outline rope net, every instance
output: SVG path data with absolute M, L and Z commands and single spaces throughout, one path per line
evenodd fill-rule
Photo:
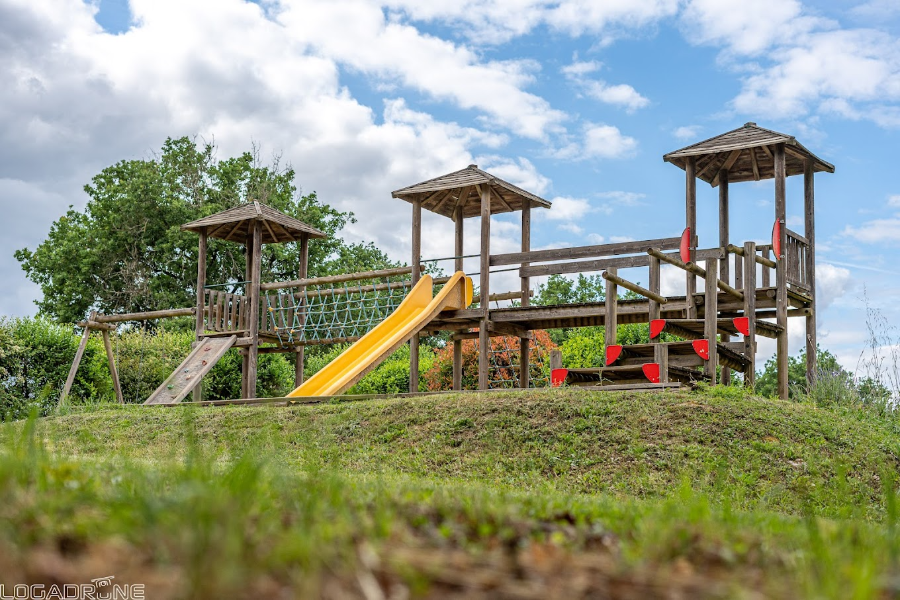
M 353 341 L 363 336 L 393 312 L 411 289 L 411 280 L 407 276 L 382 277 L 339 284 L 323 284 L 300 288 L 287 288 L 277 293 L 266 293 L 267 331 L 275 334 L 281 346 L 341 343 Z
M 521 355 L 518 338 L 507 336 L 491 338 L 489 365 L 489 377 L 488 388 L 493 389 L 516 389 L 520 387 L 520 373 Z M 550 387 L 549 373 L 544 368 L 543 354 L 538 346 L 532 342 L 529 348 L 529 388 Z

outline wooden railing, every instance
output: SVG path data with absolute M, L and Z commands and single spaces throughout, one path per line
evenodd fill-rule
M 808 267 L 808 260 L 809 244 L 807 239 L 799 234 L 788 229 L 785 229 L 786 245 L 784 251 L 784 264 L 786 281 L 791 286 L 807 292 L 810 290 Z
M 231 332 L 248 331 L 250 327 L 248 316 L 248 298 L 239 294 L 234 294 L 208 288 L 205 293 L 206 315 L 206 329 L 215 332 Z

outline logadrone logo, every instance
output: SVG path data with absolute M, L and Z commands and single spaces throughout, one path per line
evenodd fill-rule
M 47 585 L 43 584 L 22 584 L 10 586 L 0 583 L 0 600 L 145 600 L 144 584 L 121 584 L 113 583 L 114 575 L 100 578 L 92 579 L 90 583 L 80 584 Z

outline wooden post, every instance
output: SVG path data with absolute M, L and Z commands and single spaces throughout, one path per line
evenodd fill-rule
M 298 279 L 304 279 L 308 277 L 309 235 L 303 234 L 300 240 L 300 256 L 298 274 Z M 305 346 L 301 345 L 297 347 L 295 354 L 295 386 L 299 387 L 304 382 L 305 350 Z M 297 306 L 301 313 L 298 318 L 298 323 L 301 329 L 304 327 L 306 315 L 305 312 L 305 302 L 302 297 Z
M 654 293 L 659 295 L 661 282 L 660 267 L 660 261 L 658 257 L 649 256 L 649 289 Z M 660 303 L 651 298 L 649 300 L 649 320 L 652 321 L 660 318 Z M 650 343 L 659 343 L 659 335 L 655 338 L 651 338 Z
M 197 296 L 196 301 L 195 330 L 195 343 L 202 339 L 205 329 L 205 309 L 207 253 L 207 231 L 204 227 L 199 234 L 198 265 L 198 270 L 196 292 Z M 202 401 L 202 384 L 199 380 L 193 390 L 193 400 L 197 402 Z
M 697 246 L 695 242 L 697 238 L 696 223 L 696 181 L 695 172 L 696 162 L 694 157 L 688 157 L 685 164 L 686 178 L 686 225 L 690 230 L 690 245 L 692 260 Z M 693 319 L 697 318 L 697 310 L 693 297 L 696 291 L 696 275 L 690 273 L 686 273 L 686 282 L 687 317 Z
M 254 262 L 253 255 L 253 237 L 252 232 L 245 238 L 245 270 L 244 281 L 250 282 Z M 242 366 L 241 372 L 242 374 L 242 381 L 241 394 L 242 398 L 250 398 L 248 383 L 249 371 L 249 352 L 245 349 L 240 350 Z M 252 321 L 249 306 L 247 307 L 248 313 L 245 318 L 249 321 Z M 250 297 L 247 286 L 251 284 L 246 283 L 244 292 L 246 297 Z
M 90 327 L 85 326 L 83 334 L 71 366 L 61 395 L 58 403 L 58 407 L 65 403 L 73 385 L 75 377 L 86 347 L 90 333 Z M 97 313 L 96 311 L 91 311 L 88 321 L 95 321 Z
M 777 265 L 776 270 L 776 317 L 777 323 L 782 329 L 777 337 L 776 354 L 778 394 L 781 399 L 787 400 L 789 396 L 789 356 L 787 311 L 788 307 L 786 273 L 786 266 L 784 260 L 786 241 L 785 225 L 786 221 L 786 194 L 785 181 L 786 177 L 785 160 L 785 145 L 781 143 L 776 145 L 774 151 L 775 181 L 775 208 L 776 218 L 780 223 L 780 244 L 782 256 L 776 256 Z
M 807 386 L 813 386 L 817 375 L 816 287 L 815 274 L 815 225 L 814 202 L 814 178 L 813 161 L 807 157 L 804 163 L 804 194 L 805 236 L 808 242 L 806 271 L 807 273 L 811 299 L 809 313 L 806 317 L 806 370 Z
M 659 383 L 669 383 L 668 352 L 668 346 L 665 344 L 656 344 L 654 347 L 654 361 L 660 366 L 660 379 Z
M 756 251 L 756 242 L 745 242 L 743 260 L 744 266 L 743 271 L 744 281 L 743 285 L 744 295 L 744 316 L 748 318 L 749 326 L 749 334 L 744 337 L 744 353 L 749 362 L 748 369 L 744 376 L 745 387 L 753 388 L 755 384 L 756 324 L 756 265 L 755 261 Z
M 464 228 L 463 207 L 461 203 L 456 208 L 454 213 L 455 233 L 454 256 L 455 254 L 454 265 L 455 271 L 464 271 L 464 261 L 463 257 L 464 253 L 463 243 L 464 239 Z M 459 339 L 454 339 L 453 344 L 452 390 L 461 390 L 462 384 L 462 358 L 463 340 Z
M 719 246 L 724 249 L 729 245 L 729 172 L 726 168 L 719 171 Z M 730 266 L 731 254 L 726 251 L 720 262 L 719 274 L 719 278 L 727 283 L 730 283 Z M 722 385 L 730 385 L 731 379 L 731 370 L 727 367 L 723 366 L 721 369 L 721 381 Z M 722 342 L 726 343 L 730 341 L 730 336 L 726 334 L 722 334 Z
M 762 271 L 762 287 L 766 288 L 771 287 L 770 274 L 770 268 L 763 266 Z M 767 246 L 762 252 L 762 257 L 768 259 L 769 259 L 770 250 Z
M 718 290 L 716 283 L 718 276 L 718 260 L 709 258 L 706 262 L 705 292 L 704 296 L 705 302 L 704 337 L 709 341 L 709 358 L 703 371 L 710 377 L 711 384 L 716 385 L 717 357 L 717 336 L 718 306 L 717 302 Z
M 255 398 L 257 393 L 256 389 L 258 370 L 259 333 L 260 311 L 261 248 L 262 228 L 261 221 L 254 221 L 252 236 L 253 258 L 251 267 L 249 313 L 249 322 L 250 328 L 249 335 L 251 342 L 248 348 L 248 359 L 247 388 L 248 398 Z
M 617 286 L 613 281 L 606 280 L 605 301 L 606 316 L 605 317 L 605 334 L 604 339 L 606 352 L 609 347 L 616 344 L 617 340 Z M 617 268 L 613 267 L 609 267 L 605 271 L 613 275 L 617 275 Z
M 102 332 L 103 340 L 107 356 L 115 393 L 117 400 L 120 404 L 124 404 L 124 399 L 116 366 L 115 359 L 108 329 L 103 329 Z
M 561 350 L 555 349 L 550 351 L 550 366 L 551 372 L 556 369 L 562 368 L 562 359 Z
M 412 205 L 412 271 L 411 278 L 413 287 L 417 284 L 420 278 L 421 260 L 422 205 L 420 201 L 415 201 Z M 414 335 L 410 340 L 410 367 L 409 390 L 410 393 L 418 392 L 419 384 L 419 335 Z
M 520 365 L 519 382 L 521 388 L 526 389 L 529 387 L 530 349 L 530 340 L 522 336 L 519 341 Z M 521 225 L 521 252 L 530 252 L 531 214 L 530 210 L 531 206 L 529 201 L 525 201 L 522 208 Z M 528 306 L 530 302 L 530 278 L 526 277 L 520 279 L 522 296 L 521 301 L 521 306 Z M 527 267 L 530 263 L 523 263 L 521 267 Z
M 480 292 L 481 299 L 480 306 L 482 315 L 479 328 L 479 390 L 486 390 L 489 386 L 490 351 L 489 312 L 489 272 L 491 201 L 491 191 L 489 185 L 480 186 L 481 202 L 481 242 L 480 271 Z

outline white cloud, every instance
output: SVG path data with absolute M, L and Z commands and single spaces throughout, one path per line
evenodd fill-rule
M 584 228 L 580 226 L 573 222 L 569 222 L 558 225 L 559 229 L 566 231 L 575 235 L 580 235 L 584 233 Z
M 672 131 L 672 135 L 678 139 L 684 141 L 693 140 L 697 138 L 703 127 L 696 125 L 691 125 L 689 126 L 682 126 L 678 127 Z
M 608 200 L 610 204 L 629 207 L 639 206 L 643 205 L 642 200 L 647 196 L 642 193 L 622 191 L 608 191 L 595 194 L 598 198 L 600 198 Z
M 841 234 L 865 243 L 892 242 L 900 242 L 900 218 L 888 218 L 884 219 L 878 219 L 869 221 L 858 227 L 847 225 Z
M 888 206 L 896 208 L 900 208 L 900 194 L 895 194 L 897 195 L 892 195 L 888 197 Z
M 544 215 L 545 218 L 552 221 L 575 221 L 579 220 L 594 210 L 594 209 L 588 200 L 580 198 L 564 197 L 556 197 L 552 199 L 552 208 L 548 211 L 543 211 L 539 214 Z
M 528 159 L 521 157 L 515 159 L 494 155 L 477 157 L 478 163 L 482 169 L 532 193 L 542 195 L 550 189 L 550 179 L 539 173 L 536 167 Z
M 602 158 L 617 159 L 633 157 L 637 150 L 638 144 L 637 139 L 622 134 L 618 128 L 611 125 L 599 124 L 588 126 L 585 131 L 582 153 L 584 158 Z
M 601 62 L 582 62 L 576 61 L 562 68 L 562 72 L 576 87 L 589 97 L 604 103 L 625 108 L 630 113 L 649 105 L 649 100 L 636 91 L 632 86 L 625 84 L 612 85 L 601 79 L 588 79 L 586 75 L 602 68 Z
M 839 298 L 845 295 L 848 290 L 853 286 L 854 281 L 850 271 L 847 268 L 837 267 L 827 263 L 820 263 L 816 265 L 816 294 L 817 310 L 824 310 L 831 305 Z

